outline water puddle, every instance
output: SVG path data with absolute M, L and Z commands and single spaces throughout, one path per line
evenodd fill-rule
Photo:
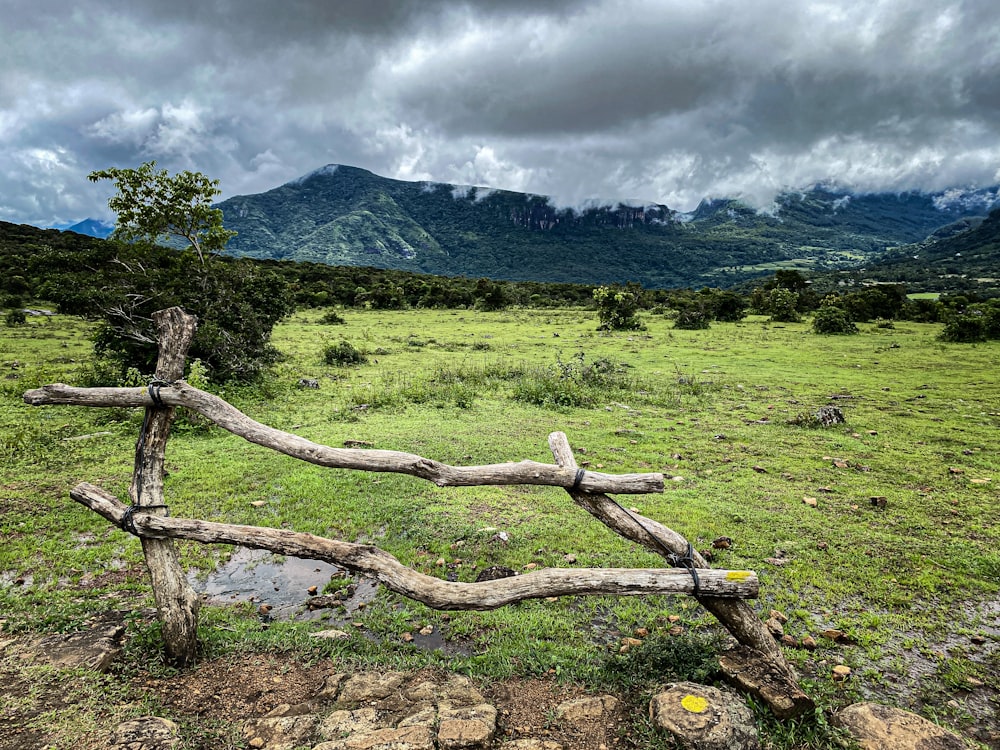
M 246 602 L 254 605 L 263 623 L 277 620 L 322 621 L 324 628 L 353 630 L 359 611 L 375 599 L 380 585 L 374 579 L 351 574 L 335 565 L 315 560 L 278 556 L 270 552 L 237 547 L 229 559 L 207 574 L 194 572 L 188 575 L 189 582 L 208 604 L 225 605 Z M 466 645 L 450 642 L 438 627 L 413 633 L 407 642 L 422 650 L 467 655 L 471 652 Z M 377 641 L 383 637 L 365 630 L 360 631 L 365 637 Z
M 322 561 L 277 556 L 269 552 L 238 547 L 229 559 L 208 573 L 191 573 L 188 577 L 192 587 L 210 603 L 219 604 L 250 602 L 256 605 L 267 619 L 293 620 L 311 620 L 326 619 L 333 623 L 346 621 L 352 614 L 373 600 L 378 588 L 377 582 L 365 578 L 355 579 L 339 567 Z

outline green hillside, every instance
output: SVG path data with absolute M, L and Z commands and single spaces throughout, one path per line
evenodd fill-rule
M 707 201 L 690 214 L 680 214 L 663 205 L 618 206 L 575 210 L 557 207 L 546 197 L 499 190 L 386 179 L 359 168 L 331 165 L 265 193 L 231 198 L 221 203 L 227 227 L 240 233 L 228 246 L 232 254 L 264 259 L 290 259 L 332 264 L 361 265 L 442 275 L 585 283 L 637 281 L 650 288 L 694 286 L 728 286 L 785 267 L 817 271 L 854 267 L 881 257 L 887 249 L 919 241 L 943 226 L 976 214 L 973 208 L 940 206 L 930 194 L 851 195 L 822 188 L 780 196 L 772 210 L 762 213 L 733 200 Z

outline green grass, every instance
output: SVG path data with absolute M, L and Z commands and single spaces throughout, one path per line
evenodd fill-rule
M 939 326 L 898 322 L 893 330 L 864 325 L 858 337 L 822 337 L 811 334 L 808 323 L 777 325 L 758 317 L 701 331 L 676 330 L 666 318 L 647 315 L 642 333 L 598 334 L 595 314 L 580 310 L 510 311 L 494 313 L 466 311 L 349 312 L 335 329 L 321 324 L 322 311 L 304 311 L 276 329 L 274 342 L 285 355 L 265 387 L 213 389 L 259 421 L 335 447 L 354 440 L 464 466 L 525 459 L 552 462 L 546 440 L 551 431 L 565 431 L 581 462 L 603 472 L 661 471 L 668 477 L 664 494 L 618 498 L 688 537 L 701 550 L 723 534 L 735 540 L 731 550 L 716 551 L 715 567 L 758 570 L 763 585 L 756 610 L 782 609 L 790 618 L 785 632 L 818 639 L 818 651 L 787 651 L 823 709 L 869 696 L 962 726 L 968 722 L 966 678 L 972 676 L 998 691 L 996 598 L 1000 585 L 1000 454 L 995 450 L 1000 418 L 1000 344 L 960 345 L 936 341 Z M 613 535 L 554 488 L 518 487 L 440 488 L 412 477 L 321 469 L 252 445 L 219 430 L 181 422 L 168 444 L 166 489 L 172 515 L 280 527 L 377 544 L 423 573 L 472 580 L 483 566 L 565 566 L 568 553 L 582 566 L 660 566 L 660 558 Z M 68 488 L 83 480 L 125 496 L 141 412 L 24 406 L 21 392 L 48 382 L 81 382 L 88 376 L 88 326 L 59 316 L 0 330 L 0 610 L 7 631 L 71 630 L 110 600 L 138 609 L 151 604 L 138 542 L 67 499 Z M 307 636 L 317 623 L 284 623 L 262 632 L 252 608 L 209 608 L 201 621 L 208 653 L 290 648 L 362 662 L 411 666 L 437 663 L 488 678 L 549 673 L 597 687 L 641 691 L 665 679 L 703 677 L 704 654 L 713 652 L 720 632 L 711 617 L 685 597 L 567 599 L 523 604 L 487 613 L 440 613 L 384 591 L 357 616 L 373 639 L 317 644 Z M 686 654 L 672 673 L 653 647 L 618 654 L 619 639 L 642 627 Z M 401 642 L 400 634 L 427 623 L 456 645 L 456 655 L 428 654 Z M 771 729 L 776 747 L 826 747 L 823 727 L 809 722 L 801 729 Z M 848 423 L 818 430 L 790 423 L 829 402 L 843 409 Z M 368 354 L 368 362 L 351 367 L 325 364 L 324 350 L 342 340 Z M 179 545 L 186 565 L 209 570 L 226 551 L 192 544 Z M 855 672 L 848 688 L 833 686 L 828 669 L 846 662 Z M 828 627 L 846 631 L 855 645 L 837 645 L 819 635 Z M 680 618 L 685 634 L 666 637 L 672 614 Z M 316 378 L 320 389 L 297 389 L 299 378 Z

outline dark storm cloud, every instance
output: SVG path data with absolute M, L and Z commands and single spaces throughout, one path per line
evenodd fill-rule
M 764 207 L 779 189 L 825 181 L 865 190 L 929 189 L 1000 182 L 1000 24 L 992 0 L 902 0 L 821 2 L 637 0 L 450 2 L 444 0 L 343 2 L 246 0 L 138 0 L 125 4 L 12 0 L 0 24 L 0 219 L 46 223 L 106 215 L 103 192 L 85 179 L 89 170 L 156 159 L 165 168 L 200 170 L 220 179 L 227 195 L 266 190 L 328 162 L 354 164 L 393 177 L 479 184 L 549 194 L 568 204 L 627 197 L 689 208 L 704 196 L 739 195 Z

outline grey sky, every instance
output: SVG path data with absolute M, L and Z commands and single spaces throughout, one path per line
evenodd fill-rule
M 1000 183 L 1000 9 L 994 0 L 655 0 L 601 0 L 456 2 L 368 0 L 134 0 L 117 4 L 99 0 L 5 0 L 0 28 L 0 220 L 46 224 L 106 216 L 107 186 L 86 182 L 90 170 L 154 160 L 170 170 L 194 169 L 221 180 L 224 196 L 264 191 L 328 163 L 352 164 L 389 177 L 484 185 L 552 195 L 568 206 L 594 199 L 633 198 L 690 210 L 703 197 L 738 196 L 765 207 L 778 190 L 829 182 L 860 190 L 929 190 Z

